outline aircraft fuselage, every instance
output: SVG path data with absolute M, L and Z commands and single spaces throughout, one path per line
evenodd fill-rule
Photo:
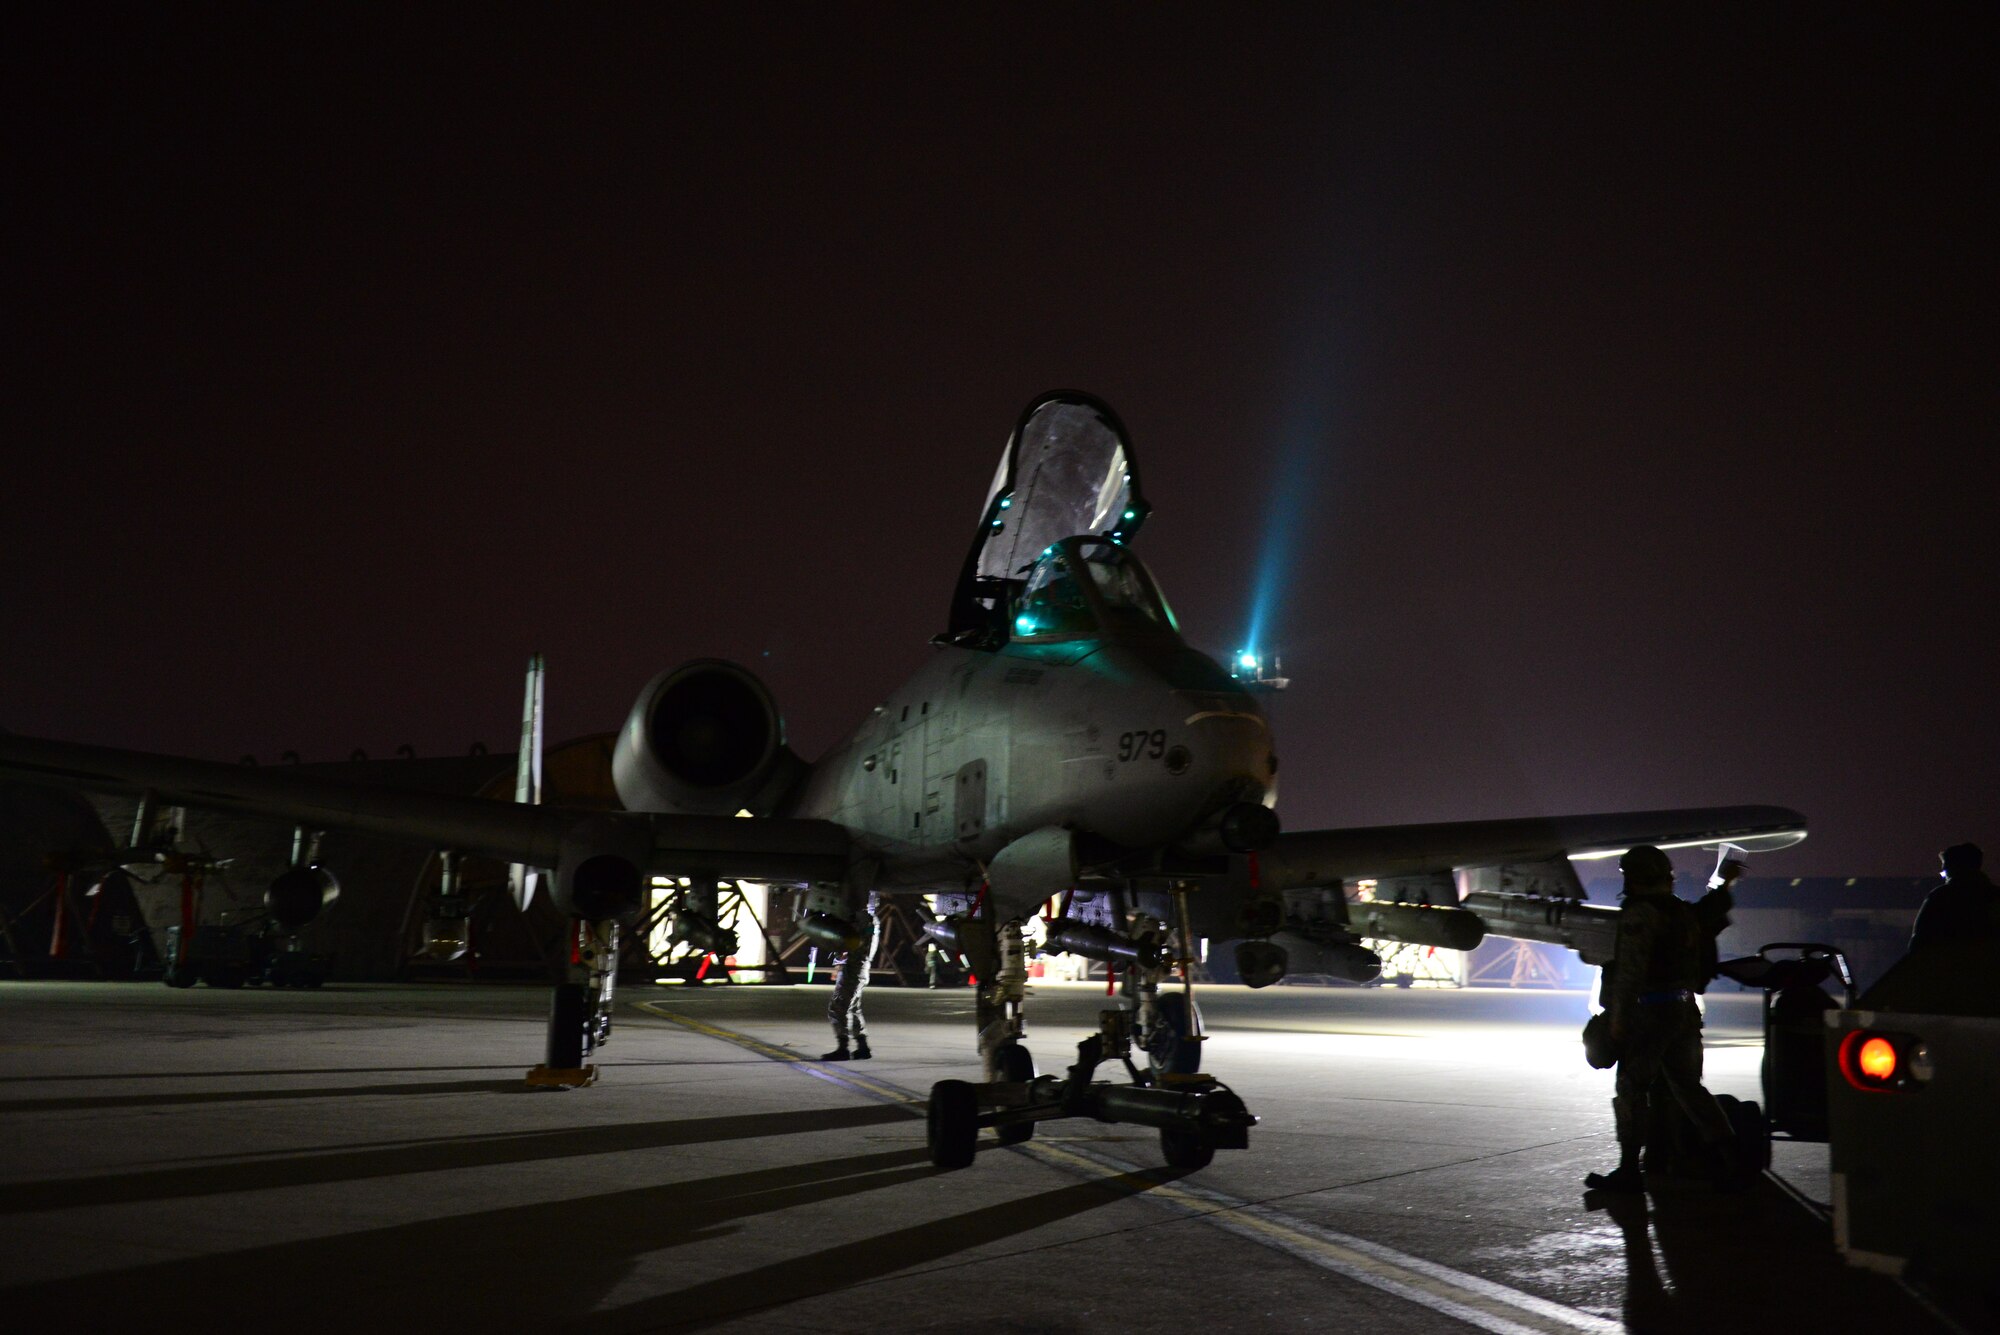
M 1032 831 L 1060 825 L 1105 851 L 1171 847 L 1233 803 L 1275 801 L 1275 758 L 1269 725 L 1255 698 L 1212 660 L 1171 635 L 1009 644 L 995 652 L 945 647 L 865 722 L 827 752 L 786 814 L 837 821 L 882 862 L 879 883 L 893 888 L 963 887 L 1005 846 Z

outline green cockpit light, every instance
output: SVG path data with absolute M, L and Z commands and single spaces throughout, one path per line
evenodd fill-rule
M 1050 546 L 1030 568 L 1014 606 L 1013 631 L 1016 638 L 1069 638 L 1113 632 L 1175 633 L 1174 620 L 1143 567 L 1114 534 L 1108 539 L 1100 537 L 1073 538 Z

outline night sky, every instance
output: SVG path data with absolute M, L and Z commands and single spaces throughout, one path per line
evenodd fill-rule
M 798 750 L 815 755 L 930 654 L 1001 443 L 1029 398 L 1061 385 L 1104 395 L 1132 429 L 1154 515 L 1138 542 L 1193 642 L 1220 655 L 1244 642 L 1265 588 L 1260 638 L 1296 681 L 1276 707 L 1287 828 L 1745 802 L 1795 805 L 1815 832 L 1756 874 L 1922 874 L 1945 843 L 1974 838 L 2000 856 L 1995 400 L 1992 7 L 1555 7 L 1091 7 L 827 6 L 366 16 L 334 6 L 112 14 L 12 7 L 4 23 L 7 363 L 0 725 L 23 733 L 228 759 L 511 748 L 526 654 L 547 652 L 552 738 L 614 728 L 649 675 L 693 655 L 740 658 L 773 685 Z

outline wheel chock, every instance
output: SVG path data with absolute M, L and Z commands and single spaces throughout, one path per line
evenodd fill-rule
M 552 1068 L 546 1065 L 538 1065 L 526 1074 L 526 1082 L 529 1087 L 565 1089 L 584 1087 L 596 1082 L 598 1073 L 596 1065 L 587 1065 L 577 1068 Z

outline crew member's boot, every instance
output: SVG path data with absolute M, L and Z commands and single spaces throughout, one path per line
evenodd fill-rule
M 1641 1120 L 1636 1114 L 1638 1110 L 1627 1108 L 1625 1100 L 1613 1098 L 1614 1118 L 1620 1149 L 1619 1166 L 1609 1174 L 1592 1172 L 1585 1176 L 1586 1189 L 1617 1194 L 1637 1194 L 1643 1191 L 1644 1185 L 1639 1162 L 1644 1128 L 1634 1124 Z
M 866 1060 L 873 1057 L 865 1033 L 856 1035 L 851 1057 L 855 1060 Z
M 833 1026 L 837 1044 L 836 1048 L 822 1055 L 820 1061 L 843 1062 L 851 1059 L 847 1034 L 843 1025 L 837 1023 Z M 862 1055 L 867 1055 L 864 1042 Z

